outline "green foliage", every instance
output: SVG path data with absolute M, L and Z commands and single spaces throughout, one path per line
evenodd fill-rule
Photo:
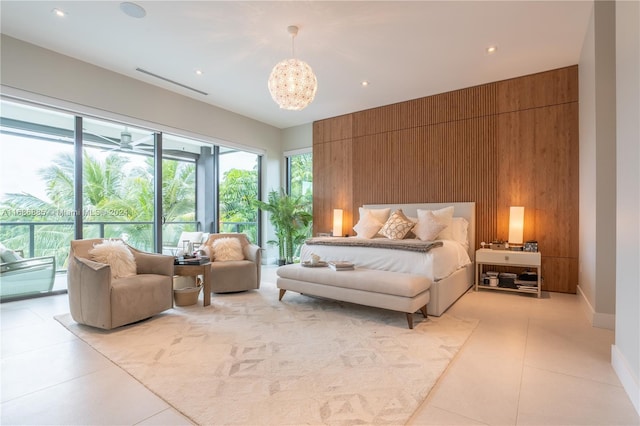
M 284 260 L 288 263 L 292 263 L 294 255 L 301 244 L 309 234 L 309 226 L 312 220 L 312 216 L 307 210 L 307 206 L 300 195 L 296 197 L 288 195 L 282 188 L 279 192 L 274 190 L 269 192 L 267 202 L 257 200 L 253 202 L 261 209 L 269 213 L 269 219 L 275 230 L 276 234 L 279 251 L 279 258 Z
M 313 196 L 312 190 L 313 170 L 312 153 L 306 153 L 304 154 L 296 155 L 290 157 L 290 189 L 291 195 L 302 196 L 305 202 L 311 205 Z
M 258 189 L 258 175 L 257 170 L 236 169 L 234 168 L 225 172 L 220 183 L 219 190 L 219 197 L 221 232 L 242 232 L 246 234 L 252 242 L 256 242 L 258 237 L 257 232 L 257 209 L 252 202 L 257 199 Z
M 85 226 L 83 232 L 85 238 L 98 237 L 98 225 L 91 225 L 92 222 L 134 222 L 130 223 L 105 225 L 105 237 L 119 237 L 126 233 L 132 245 L 143 250 L 151 250 L 153 246 L 152 224 L 138 222 L 152 222 L 154 217 L 154 168 L 152 159 L 148 159 L 143 166 L 131 167 L 127 156 L 110 154 L 103 161 L 92 156 L 85 150 L 83 157 L 83 213 Z M 58 267 L 64 267 L 67 258 L 69 241 L 74 238 L 73 228 L 74 204 L 74 157 L 65 153 L 54 158 L 50 166 L 39 171 L 39 175 L 46 184 L 46 193 L 51 203 L 26 193 L 8 193 L 0 206 L 1 221 L 6 222 L 66 222 L 70 225 L 57 224 L 36 226 L 34 256 L 55 255 Z M 163 207 L 164 221 L 195 221 L 195 164 L 163 159 Z M 0 227 L 0 240 L 8 247 L 25 249 L 29 248 L 29 231 L 27 225 Z M 22 214 L 29 210 L 38 214 Z

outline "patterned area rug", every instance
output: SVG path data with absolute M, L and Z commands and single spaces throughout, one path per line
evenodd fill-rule
M 201 299 L 197 305 L 175 308 L 148 320 L 107 332 L 76 324 L 68 313 L 55 318 L 62 324 L 197 424 L 257 425 L 262 424 L 320 424 L 343 425 L 366 424 L 404 424 L 418 407 L 476 326 L 478 322 L 447 315 L 425 319 L 415 313 L 415 329 L 407 329 L 406 314 L 300 295 L 289 291 L 279 303 L 275 283 L 263 282 L 260 290 L 241 293 L 212 296 L 212 305 L 203 309 Z

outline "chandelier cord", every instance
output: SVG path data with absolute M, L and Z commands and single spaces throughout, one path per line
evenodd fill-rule
M 299 111 L 308 106 L 314 99 L 317 89 L 317 79 L 310 66 L 306 62 L 295 59 L 295 36 L 297 35 L 298 27 L 293 25 L 286 28 L 292 37 L 291 44 L 293 58 L 283 60 L 274 66 L 269 77 L 267 84 L 271 95 L 273 99 L 282 109 Z

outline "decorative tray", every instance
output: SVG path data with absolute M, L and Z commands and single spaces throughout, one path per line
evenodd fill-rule
M 319 261 L 318 263 L 314 264 L 313 264 L 309 261 L 304 261 L 300 264 L 304 267 L 327 267 L 328 265 L 329 264 L 325 261 Z

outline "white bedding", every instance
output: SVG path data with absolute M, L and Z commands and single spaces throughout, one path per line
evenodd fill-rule
M 301 261 L 309 261 L 312 254 L 318 254 L 323 261 L 348 261 L 354 263 L 357 267 L 418 274 L 426 276 L 434 282 L 446 278 L 459 269 L 463 268 L 471 263 L 467 250 L 462 244 L 452 240 L 443 240 L 443 246 L 434 248 L 426 253 L 414 252 L 403 250 L 362 247 L 330 246 L 324 245 L 303 245 L 301 249 Z

